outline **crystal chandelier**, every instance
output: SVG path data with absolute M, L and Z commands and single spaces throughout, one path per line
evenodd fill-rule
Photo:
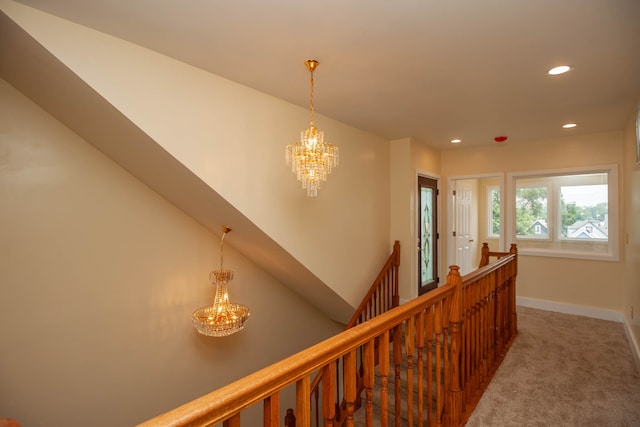
M 311 75 L 310 82 L 310 126 L 305 130 L 301 132 L 301 140 L 288 145 L 286 149 L 286 158 L 287 164 L 291 165 L 292 171 L 296 173 L 298 180 L 302 182 L 302 187 L 307 190 L 307 196 L 312 197 L 316 196 L 321 183 L 325 181 L 333 168 L 338 166 L 338 148 L 332 144 L 324 142 L 324 133 L 314 126 L 314 105 L 313 101 L 314 93 L 314 82 L 313 73 L 319 63 L 315 60 L 306 60 L 305 64 Z
M 215 287 L 215 295 L 213 304 L 208 306 L 202 307 L 193 312 L 192 317 L 192 323 L 199 333 L 204 335 L 216 337 L 228 336 L 243 329 L 245 323 L 248 319 L 250 314 L 247 306 L 239 304 L 234 304 L 229 302 L 229 298 L 227 285 L 233 278 L 233 270 L 223 270 L 223 244 L 226 234 L 231 231 L 231 227 L 223 226 L 223 233 L 220 244 L 220 269 L 211 271 L 209 278 Z

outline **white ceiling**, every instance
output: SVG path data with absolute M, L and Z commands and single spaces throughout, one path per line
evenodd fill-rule
M 24 4 L 119 37 L 189 63 L 229 79 L 302 106 L 309 106 L 309 74 L 302 62 L 313 57 L 321 63 L 315 74 L 315 111 L 390 140 L 409 137 L 439 148 L 452 148 L 451 138 L 462 138 L 462 146 L 492 144 L 496 135 L 508 135 L 509 143 L 574 134 L 621 130 L 640 97 L 640 0 L 326 0 L 311 2 L 300 0 L 66 0 L 20 0 Z M 560 63 L 575 66 L 570 74 L 552 77 L 545 74 L 547 69 Z M 579 124 L 574 130 L 561 129 L 562 124 L 571 121 Z

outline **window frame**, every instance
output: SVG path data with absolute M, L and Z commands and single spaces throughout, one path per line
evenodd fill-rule
M 520 241 L 524 242 L 539 241 L 543 239 L 516 237 L 515 205 L 516 197 L 516 179 L 554 177 L 587 174 L 607 174 L 608 206 L 608 241 L 604 242 L 600 239 L 594 239 L 594 241 L 582 241 L 581 243 L 600 246 L 607 245 L 606 251 L 598 252 L 583 251 L 574 249 L 550 248 L 528 248 L 523 245 L 518 247 L 519 253 L 525 255 L 609 261 L 619 261 L 619 188 L 618 165 L 613 164 L 588 167 L 530 171 L 512 172 L 507 174 L 506 212 L 508 225 L 505 229 L 509 241 L 517 243 Z M 567 242 L 560 238 L 560 221 L 559 188 L 557 192 L 551 185 L 547 194 L 548 242 Z
M 553 196 L 552 186 L 550 182 L 540 182 L 519 187 L 538 188 L 546 188 L 546 204 L 545 208 L 546 212 L 546 216 L 544 220 L 546 224 L 547 230 L 546 236 L 538 236 L 534 233 L 533 235 L 518 235 L 515 228 L 516 222 L 515 212 L 516 192 L 515 180 L 518 178 L 532 178 L 545 177 L 549 175 L 535 176 L 521 176 L 513 178 L 514 190 L 513 204 L 514 210 L 514 215 L 512 220 L 515 239 L 526 241 L 542 241 L 553 242 L 553 231 L 555 228 L 555 222 L 549 219 L 553 217 L 553 208 L 552 203 L 549 203 L 550 195 Z
M 497 239 L 501 238 L 503 226 L 502 209 L 502 203 L 503 197 L 500 184 L 492 184 L 486 186 L 486 207 L 487 211 L 486 215 L 487 221 L 486 227 L 487 233 L 486 232 L 487 238 Z M 493 232 L 493 198 L 494 192 L 497 192 L 498 197 L 499 213 L 499 230 L 497 234 Z

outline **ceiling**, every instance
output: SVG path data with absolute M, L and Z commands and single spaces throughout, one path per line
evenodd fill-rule
M 303 61 L 313 58 L 321 62 L 315 73 L 315 110 L 319 113 L 390 140 L 409 137 L 441 149 L 494 144 L 494 136 L 508 136 L 507 143 L 622 129 L 640 98 L 640 0 L 395 0 L 326 0 L 314 2 L 295 0 L 108 0 L 20 0 L 24 4 L 138 44 L 306 108 L 309 102 L 309 75 Z M 564 63 L 574 67 L 570 73 L 558 76 L 546 76 L 547 68 Z M 570 121 L 578 124 L 570 131 L 560 126 Z M 452 138 L 463 139 L 459 145 L 450 144 Z M 315 123 L 322 128 L 320 116 Z

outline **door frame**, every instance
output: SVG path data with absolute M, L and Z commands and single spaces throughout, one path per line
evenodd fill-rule
M 436 181 L 436 211 L 435 215 L 436 219 L 436 225 L 435 230 L 437 238 L 435 247 L 436 253 L 436 273 L 439 280 L 436 289 L 445 282 L 442 269 L 444 257 L 442 255 L 442 245 L 441 241 L 442 233 L 442 188 L 441 177 L 435 174 L 418 170 L 415 175 L 414 190 L 413 216 L 414 220 L 412 236 L 413 271 L 411 275 L 414 279 L 412 279 L 414 292 L 418 295 L 420 287 L 419 266 L 420 259 L 418 251 L 418 235 L 420 228 L 418 209 L 420 209 L 418 203 L 420 199 L 419 188 L 419 181 L 420 177 L 426 178 Z
M 479 179 L 479 180 L 492 178 L 498 180 L 501 195 L 500 200 L 500 218 L 501 226 L 499 238 L 499 243 L 497 248 L 491 248 L 492 251 L 505 251 L 505 212 L 505 175 L 502 171 L 497 173 L 492 173 L 465 175 L 449 176 L 447 179 L 447 187 L 446 191 L 447 207 L 446 240 L 447 253 L 446 260 L 448 265 L 455 265 L 455 244 L 453 234 L 453 229 L 455 222 L 453 215 L 455 214 L 454 200 L 452 193 L 454 187 L 454 182 L 458 180 Z M 479 248 L 486 239 L 485 234 L 477 237 Z

